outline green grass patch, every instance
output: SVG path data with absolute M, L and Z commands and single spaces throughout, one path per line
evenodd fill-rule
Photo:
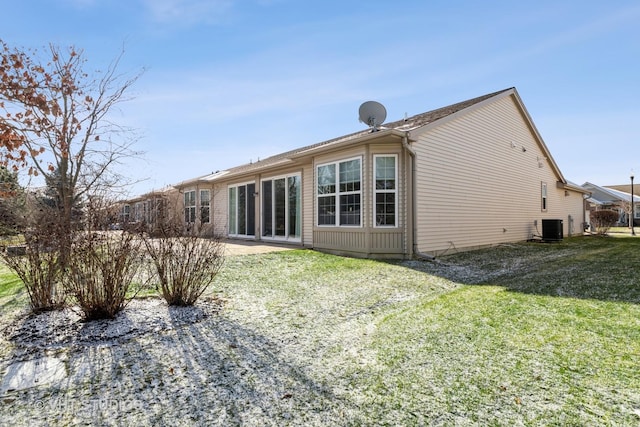
M 413 415 L 429 423 L 439 420 L 448 423 L 477 423 L 481 425 L 631 425 L 639 421 L 640 373 L 637 368 L 640 352 L 640 306 L 630 304 L 523 294 L 492 286 L 468 286 L 429 302 L 413 305 L 399 312 L 384 317 L 380 322 L 373 345 L 377 348 L 381 366 L 373 380 L 362 385 L 369 398 L 382 404 L 372 405 L 381 415 L 402 408 L 402 422 L 410 422 Z M 388 396 L 381 402 L 375 397 Z
M 219 278 L 235 309 L 253 311 L 259 305 L 262 315 L 250 322 L 277 340 L 296 332 L 297 342 L 305 341 L 305 351 L 322 357 L 320 361 L 305 360 L 317 378 L 331 383 L 341 396 L 367 412 L 358 422 L 411 425 L 631 425 L 640 421 L 640 305 L 640 290 L 634 272 L 639 271 L 640 239 L 578 238 L 555 244 L 522 243 L 448 256 L 437 263 L 423 262 L 392 263 L 336 257 L 306 250 L 230 259 Z
M 424 261 L 387 262 L 339 257 L 307 250 L 229 257 L 208 293 L 225 299 L 224 311 L 199 324 L 195 349 L 182 348 L 190 364 L 217 357 L 215 351 L 203 352 L 203 342 L 219 343 L 233 337 L 223 351 L 232 353 L 232 359 L 220 358 L 225 368 L 239 366 L 232 386 L 220 383 L 220 367 L 197 372 L 208 390 L 214 387 L 233 402 L 242 401 L 248 412 L 233 405 L 239 423 L 246 414 L 260 414 L 263 409 L 287 401 L 287 417 L 283 423 L 319 425 L 454 425 L 529 426 L 638 425 L 640 421 L 640 253 L 640 239 L 605 237 L 570 238 L 555 244 L 520 243 L 451 255 L 434 262 Z M 252 402 L 250 394 L 233 394 L 254 384 L 244 378 L 280 378 L 288 372 L 285 393 L 271 401 Z M 133 382 L 136 370 L 131 378 L 105 377 L 103 386 L 117 389 L 120 383 Z M 198 408 L 213 404 L 203 394 L 188 405 Z M 159 384 L 154 393 L 174 395 L 176 391 Z M 16 290 L 1 277 L 0 292 Z M 145 338 L 153 347 L 167 344 L 151 336 Z M 266 372 L 258 360 L 267 356 L 270 361 Z M 277 422 L 266 418 L 256 418 L 255 424 Z
M 637 275 L 640 270 L 640 238 L 597 237 L 593 236 L 567 239 L 559 243 L 528 243 L 505 245 L 485 250 L 458 254 L 443 258 L 443 262 L 474 273 L 471 277 L 451 276 L 451 272 L 444 270 L 443 274 L 461 282 L 470 284 L 483 283 L 499 285 L 518 292 L 564 297 L 594 299 L 640 303 L 640 280 Z
M 5 310 L 21 307 L 28 303 L 28 298 L 26 290 L 21 280 L 8 268 L 0 263 L 0 307 Z

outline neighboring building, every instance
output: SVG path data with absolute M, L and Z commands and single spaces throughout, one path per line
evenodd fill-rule
M 421 254 L 434 255 L 529 239 L 541 233 L 540 224 L 543 219 L 561 220 L 562 235 L 581 234 L 585 219 L 584 197 L 587 191 L 565 180 L 514 87 L 380 126 L 377 131 L 365 130 L 270 157 L 266 159 L 186 181 L 175 186 L 180 192 L 185 221 L 196 226 L 212 223 L 218 232 L 231 238 L 284 242 L 330 252 L 357 256 L 407 258 Z
M 603 188 L 606 188 L 615 190 L 623 192 L 629 194 L 631 194 L 631 184 L 623 184 L 619 185 L 611 185 L 603 186 Z M 640 199 L 640 185 L 636 184 L 635 184 L 633 189 L 634 197 L 639 197 Z
M 590 192 L 590 196 L 587 200 L 588 205 L 587 207 L 589 212 L 606 209 L 617 211 L 619 216 L 617 226 L 629 226 L 629 216 L 631 212 L 631 193 L 621 191 L 612 186 L 603 187 L 587 182 L 581 186 L 585 189 Z M 634 195 L 634 226 L 640 223 L 640 197 Z M 630 184 L 626 188 L 630 190 Z M 626 186 L 619 186 L 617 187 L 624 188 Z
M 145 224 L 149 229 L 153 229 L 157 225 L 166 221 L 178 215 L 178 211 L 182 206 L 179 200 L 179 193 L 177 189 L 169 185 L 168 187 L 150 192 L 132 199 L 121 202 L 118 222 L 120 227 L 125 228 L 129 226 L 136 226 L 140 224 Z

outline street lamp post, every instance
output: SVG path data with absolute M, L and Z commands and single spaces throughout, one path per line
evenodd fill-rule
M 630 176 L 631 184 L 631 212 L 630 217 L 631 235 L 635 237 L 634 222 L 634 183 L 633 185 L 634 180 L 634 176 L 633 171 Z

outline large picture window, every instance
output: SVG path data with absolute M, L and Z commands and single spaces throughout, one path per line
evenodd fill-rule
M 238 236 L 255 236 L 255 183 L 249 183 L 247 184 L 234 185 L 228 188 L 229 195 L 228 199 L 229 235 Z
M 301 196 L 302 192 L 300 174 L 287 176 L 264 180 L 262 182 L 262 237 L 269 238 L 299 240 L 301 237 Z
M 393 155 L 376 155 L 374 159 L 374 224 L 378 227 L 397 227 L 397 156 Z
M 317 166 L 317 200 L 318 210 L 317 225 L 322 226 L 360 226 L 362 222 L 361 195 L 361 184 L 362 180 L 361 159 L 359 158 Z

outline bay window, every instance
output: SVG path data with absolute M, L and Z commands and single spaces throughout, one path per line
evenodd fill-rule
M 318 209 L 317 226 L 361 226 L 362 220 L 361 197 L 362 199 L 361 189 L 362 175 L 360 158 L 341 161 L 317 166 L 317 201 Z
M 397 227 L 397 155 L 376 155 L 374 158 L 374 225 L 377 227 Z

